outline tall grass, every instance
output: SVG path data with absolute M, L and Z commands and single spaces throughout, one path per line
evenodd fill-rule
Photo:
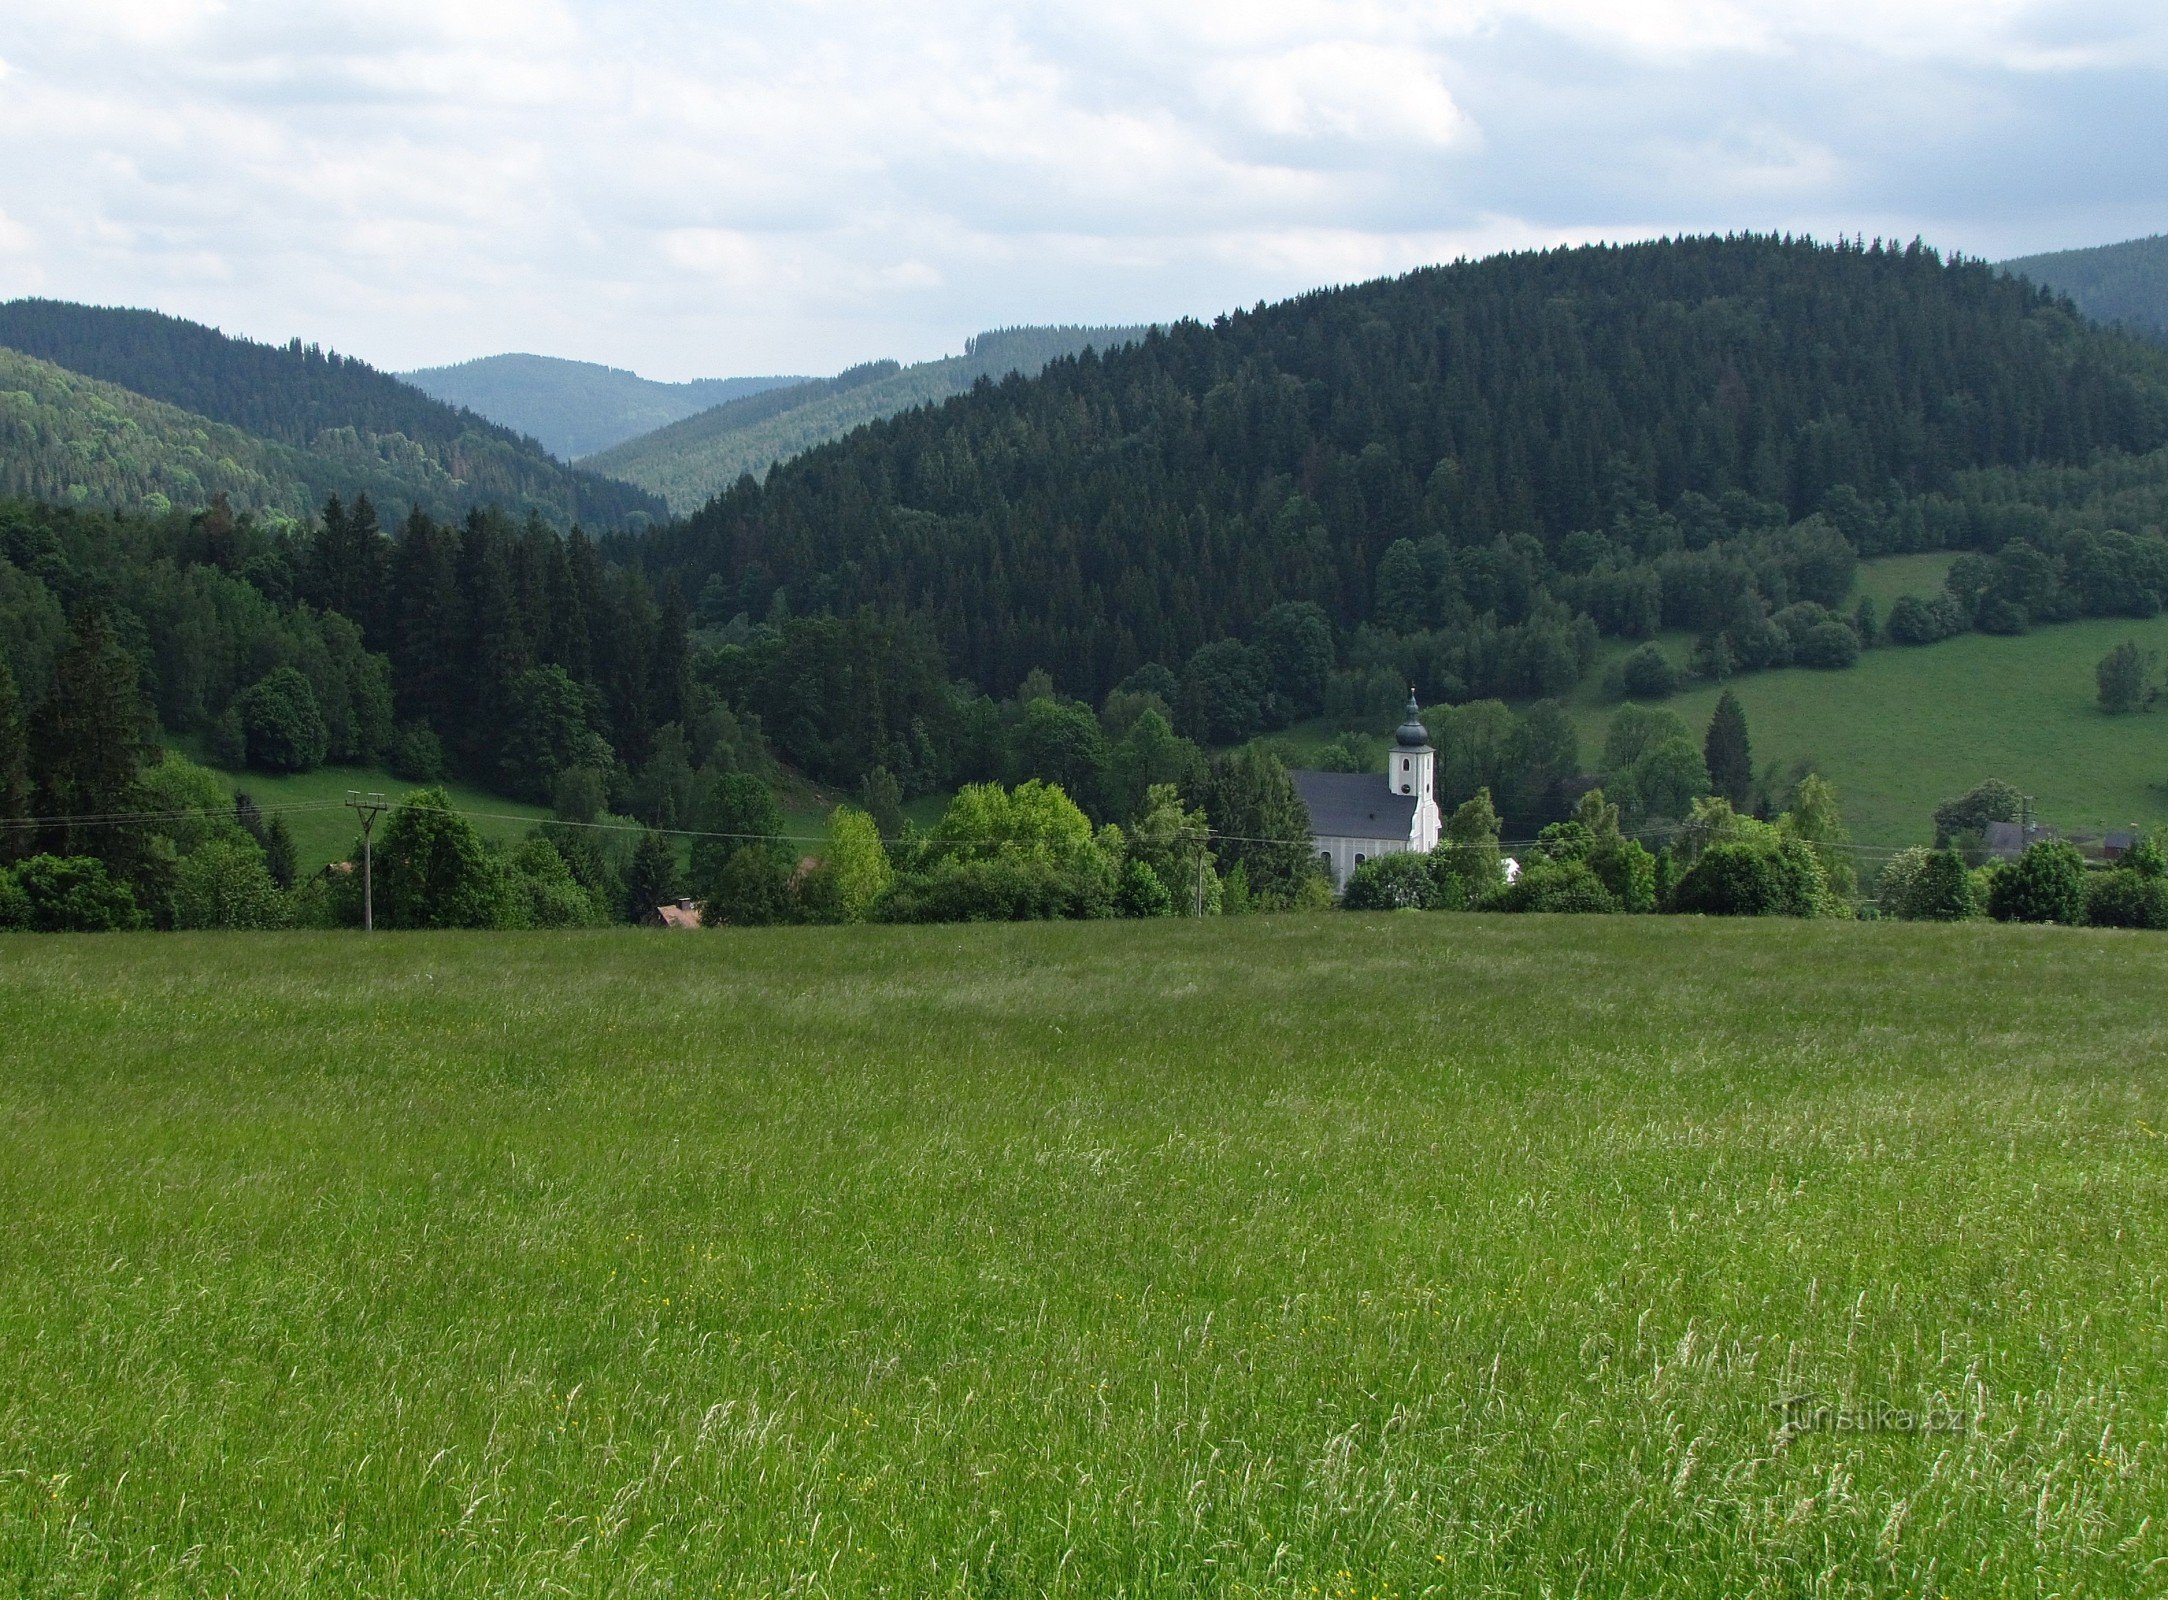
M 0 1593 L 465 1594 L 2123 1595 L 2168 1585 L 2168 1081 L 2157 1001 L 2168 945 L 2143 937 L 2005 927 L 1835 926 L 1409 915 L 1126 925 L 566 935 L 17 938 L 0 941 Z M 1963 1432 L 1786 1432 L 1774 1402 L 1807 1391 L 1851 1408 L 1949 1406 Z

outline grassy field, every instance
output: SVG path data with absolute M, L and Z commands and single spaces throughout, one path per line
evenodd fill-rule
M 1867 844 L 1931 843 L 1933 807 L 1988 777 L 2004 778 L 2034 796 L 2037 815 L 2068 831 L 2168 822 L 2168 713 L 2108 716 L 2097 709 L 2094 666 L 2114 645 L 2128 638 L 2168 657 L 2168 616 L 2145 620 L 2094 620 L 2043 626 L 2015 639 L 1973 633 L 1926 647 L 1887 647 L 1865 652 L 1855 668 L 1834 673 L 1798 668 L 1740 676 L 1730 683 L 1746 711 L 1757 764 L 1811 757 L 1836 784 L 1854 836 Z M 1583 735 L 1584 760 L 1596 760 L 1614 705 L 1583 701 L 1571 708 Z M 1721 691 L 1699 684 L 1666 703 L 1700 735 Z
M 1404 916 L 1149 924 L 645 934 L 0 938 L 0 1592 L 28 1595 L 1499 1595 L 2158 1595 L 2168 1581 L 2168 1104 L 2168 940 L 2047 928 Z M 1852 1416 L 1947 1408 L 1957 1431 L 1785 1430 L 1777 1401 L 1808 1392 Z
M 326 767 L 308 773 L 282 776 L 251 772 L 220 772 L 230 788 L 247 791 L 261 807 L 307 807 L 283 813 L 294 835 L 301 871 L 311 873 L 330 861 L 346 858 L 359 834 L 355 814 L 341 806 L 349 790 L 382 792 L 394 801 L 424 785 L 397 778 L 381 769 Z M 548 816 L 547 808 L 516 802 L 457 781 L 444 782 L 455 806 L 469 813 L 484 838 L 510 844 L 524 837 L 534 822 Z

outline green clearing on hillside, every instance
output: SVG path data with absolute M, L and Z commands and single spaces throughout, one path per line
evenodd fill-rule
M 1931 841 L 1933 807 L 1989 777 L 2003 778 L 2034 796 L 2037 815 L 2068 832 L 2168 821 L 2168 715 L 2160 711 L 2112 717 L 2097 709 L 2095 665 L 2114 645 L 2130 638 L 2168 659 L 2168 615 L 2146 620 L 2094 620 L 2048 625 L 2016 638 L 1971 634 L 1923 647 L 1887 646 L 1863 653 L 1856 667 L 1834 673 L 1797 668 L 1743 675 L 1730 682 L 1746 712 L 1757 765 L 1810 757 L 1836 785 L 1855 840 L 1868 845 L 1900 846 Z M 1571 708 L 1582 735 L 1585 761 L 1597 760 L 1614 704 L 1581 701 Z M 1700 736 L 1721 690 L 1701 683 L 1665 703 Z
M 281 811 L 295 838 L 299 870 L 306 875 L 330 862 L 347 858 L 359 834 L 356 814 L 342 806 L 349 791 L 380 792 L 394 802 L 424 785 L 400 779 L 380 769 L 327 767 L 303 774 L 283 775 L 222 771 L 217 775 L 233 790 L 248 792 L 262 809 L 298 808 Z M 532 825 L 548 816 L 547 808 L 509 800 L 455 780 L 442 783 L 456 808 L 468 814 L 485 839 L 510 845 L 525 837 Z
M 1104 925 L 576 935 L 0 938 L 0 1584 L 13 1593 L 456 1594 L 2122 1595 L 2157 1591 L 2168 1566 L 2168 1164 L 2163 939 L 2043 928 L 1402 916 Z M 1810 1393 L 1853 1414 L 1949 1409 L 1961 1432 L 1781 1431 L 1780 1397 Z

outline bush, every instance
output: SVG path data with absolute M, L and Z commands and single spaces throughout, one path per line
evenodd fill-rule
M 1146 861 L 1132 859 L 1125 863 L 1117 899 L 1117 910 L 1121 916 L 1136 918 L 1166 916 L 1173 914 L 1173 898 L 1157 873 Z
M 701 907 L 703 926 L 763 926 L 792 920 L 791 869 L 780 860 L 773 849 L 761 844 L 742 844 L 732 850 L 702 886 Z
M 1980 915 L 1978 896 L 1970 872 L 1960 854 L 1953 850 L 1930 851 L 1912 875 L 1897 913 L 1908 920 L 1963 921 Z
M 1651 912 L 1656 908 L 1656 858 L 1636 840 L 1622 838 L 1600 839 L 1584 859 L 1590 870 L 1625 912 L 1639 914 Z
M 239 721 L 248 766 L 262 771 L 284 773 L 311 771 L 323 763 L 329 746 L 329 732 L 309 679 L 292 667 L 280 667 L 267 674 L 237 699 L 234 708 Z
M 1856 664 L 1860 651 L 1859 639 L 1850 626 L 1839 619 L 1831 618 L 1810 627 L 1794 646 L 1794 659 L 1799 665 L 1826 670 L 1839 670 L 1849 668 Z
M 65 857 L 42 855 L 25 859 L 5 874 L 13 891 L 0 897 L 7 903 L 7 915 L 20 919 L 15 925 L 39 932 L 97 932 L 134 930 L 149 925 L 128 885 L 111 877 L 102 862 L 91 856 Z
M 511 927 L 546 929 L 594 926 L 606 920 L 598 914 L 594 898 L 576 880 L 563 855 L 547 837 L 536 833 L 521 843 L 507 862 L 502 924 Z
M 442 779 L 447 771 L 441 739 L 425 724 L 411 722 L 400 725 L 394 732 L 387 751 L 386 762 L 393 775 L 405 781 L 420 783 L 433 783 Z
M 1619 668 L 1620 683 L 1626 694 L 1635 699 L 1664 699 L 1675 693 L 1679 685 L 1679 671 L 1662 647 L 1652 642 L 1641 645 L 1625 657 Z
M 1585 861 L 1539 858 L 1531 862 L 1511 884 L 1491 897 L 1484 908 L 1507 913 L 1617 914 L 1625 908 Z
M 1040 856 L 1010 855 L 988 859 L 944 861 L 924 871 L 899 876 L 874 913 L 879 921 L 910 923 L 1087 919 L 1113 915 L 1116 897 L 1113 875 L 1100 861 L 1084 859 L 1068 866 Z
M 242 838 L 210 839 L 177 862 L 173 892 L 174 923 L 180 929 L 270 929 L 284 926 L 288 919 L 285 902 L 272 878 L 263 852 L 253 841 Z
M 2157 930 L 2168 930 L 2168 879 L 2121 866 L 2105 873 L 2090 875 L 2087 884 L 2086 921 L 2094 926 Z
M 1432 856 L 1408 852 L 1399 852 L 1371 858 L 1358 865 L 1349 877 L 1340 901 L 1344 909 L 1354 911 L 1388 911 L 1408 909 L 1440 909 L 1439 902 L 1445 893 L 1440 881 L 1458 886 L 1458 878 L 1436 872 Z
M 1962 609 L 1952 597 L 1945 594 L 1928 601 L 1913 595 L 1902 596 L 1893 604 L 1886 625 L 1887 638 L 1896 643 L 1910 645 L 1929 644 L 1965 631 L 1968 623 Z
M 1826 883 L 1820 863 L 1810 847 L 1794 837 L 1774 841 L 1730 841 L 1709 846 L 1681 879 L 1674 893 L 1674 906 L 1678 911 L 1708 915 L 1815 917 L 1823 907 Z
M 2097 699 L 2102 709 L 2112 715 L 2144 710 L 2151 699 L 2152 657 L 2135 642 L 2125 641 L 2112 649 L 2096 666 Z
M 1988 913 L 1997 920 L 2075 925 L 2084 921 L 2087 897 L 2085 860 L 2074 846 L 2064 841 L 2044 841 L 2030 845 L 2016 861 L 2008 864 L 1994 878 L 1987 905 Z

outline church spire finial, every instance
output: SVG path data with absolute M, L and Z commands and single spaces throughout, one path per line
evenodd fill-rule
M 1413 687 L 1411 685 L 1403 722 L 1396 732 L 1396 742 L 1400 747 L 1408 749 L 1419 749 L 1428 747 L 1429 742 L 1427 730 L 1420 718 L 1420 707 Z

